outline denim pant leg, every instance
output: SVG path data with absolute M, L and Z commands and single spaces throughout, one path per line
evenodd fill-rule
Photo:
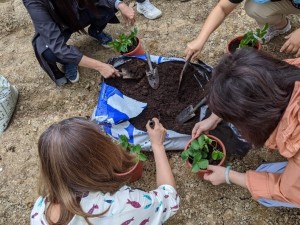
M 114 16 L 115 18 L 115 12 L 111 10 L 104 9 L 100 7 L 98 9 L 100 17 L 98 15 L 97 17 L 90 14 L 90 18 L 91 22 L 89 29 L 91 32 L 95 32 L 100 33 L 104 30 L 107 25 L 111 20 Z
M 288 162 L 276 162 L 278 163 L 273 163 L 263 164 L 259 166 L 256 170 L 257 171 L 262 172 L 279 173 L 283 173 Z M 262 198 L 261 198 L 257 201 L 261 204 L 267 207 L 281 207 L 296 208 L 300 208 L 300 206 L 297 206 L 290 203 L 274 200 Z
M 57 58 L 54 54 L 50 49 L 46 49 L 42 54 L 43 58 L 48 62 L 49 66 L 53 72 L 56 80 L 57 79 L 64 77 L 66 75 L 62 72 L 61 72 L 57 66 L 57 63 L 59 63 L 63 64 L 61 60 Z

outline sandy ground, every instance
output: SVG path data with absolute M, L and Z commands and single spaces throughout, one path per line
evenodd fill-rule
M 98 73 L 89 69 L 80 69 L 81 75 L 79 83 L 61 88 L 57 87 L 40 68 L 35 58 L 31 45 L 31 38 L 34 32 L 29 18 L 20 0 L 0 0 L 0 73 L 9 79 L 11 83 L 16 85 L 19 91 L 19 98 L 14 116 L 8 129 L 0 138 L 0 224 L 7 225 L 14 225 L 29 224 L 30 211 L 37 196 L 38 163 L 37 152 L 37 141 L 40 134 L 52 123 L 71 116 L 90 116 L 97 102 L 100 77 Z M 228 225 L 241 224 L 247 225 L 288 224 L 300 224 L 300 212 L 296 209 L 271 209 L 262 207 L 255 202 L 247 191 L 235 186 L 222 185 L 215 187 L 198 179 L 188 171 L 185 165 L 180 158 L 180 152 L 170 152 L 168 154 L 177 182 L 178 191 L 181 197 L 181 207 L 178 213 L 167 222 L 171 225 L 222 224 Z M 178 0 L 153 0 L 164 13 L 160 20 L 150 21 L 137 14 L 137 24 L 144 46 L 151 54 L 182 57 L 187 42 L 195 37 L 208 14 L 217 1 L 193 0 L 183 3 Z M 247 17 L 241 7 L 239 7 L 211 37 L 199 58 L 210 65 L 214 65 L 223 53 L 227 41 L 237 34 L 243 34 L 249 28 L 255 28 L 254 21 Z M 251 150 L 244 159 L 233 161 L 232 167 L 241 172 L 255 168 L 261 163 L 282 160 L 277 154 L 260 150 Z M 70 43 L 77 45 L 85 54 L 100 60 L 105 61 L 109 58 L 118 54 L 112 50 L 103 48 L 87 36 L 74 35 Z M 155 169 L 152 154 L 149 153 L 150 160 L 146 162 L 143 179 L 131 185 L 149 190 L 155 187 Z M 263 49 L 276 55 L 281 58 L 293 57 L 278 53 L 280 46 L 283 42 L 283 38 L 278 38 Z M 115 37 L 127 29 L 121 25 L 107 26 L 107 30 Z M 293 30 L 299 26 L 299 18 L 292 17 Z

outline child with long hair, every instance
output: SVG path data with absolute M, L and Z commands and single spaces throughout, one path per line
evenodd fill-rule
M 98 125 L 90 121 L 80 118 L 70 118 L 50 126 L 40 137 L 38 144 L 38 151 L 41 164 L 40 189 L 40 196 L 37 200 L 31 212 L 31 225 L 58 224 L 107 224 L 116 225 L 151 224 L 156 225 L 164 223 L 169 217 L 175 214 L 179 207 L 179 198 L 175 189 L 175 181 L 163 145 L 165 130 L 156 118 L 152 118 L 155 123 L 153 130 L 149 125 L 149 121 L 146 126 L 153 149 L 156 167 L 156 174 L 157 189 L 147 192 L 126 186 L 131 176 L 123 176 L 117 175 L 128 171 L 135 165 L 134 156 L 127 152 L 101 132 Z
M 201 133 L 215 128 L 222 119 L 235 125 L 246 139 L 257 147 L 263 147 L 264 145 L 270 149 L 277 149 L 281 155 L 288 160 L 284 162 L 262 164 L 254 171 L 250 170 L 245 173 L 240 173 L 221 166 L 209 166 L 210 173 L 205 175 L 204 179 L 215 185 L 226 183 L 233 183 L 248 189 L 254 199 L 264 206 L 271 207 L 281 206 L 299 208 L 300 204 L 300 93 L 300 68 L 277 59 L 265 53 L 249 48 L 243 48 L 230 55 L 225 55 L 214 69 L 207 94 L 207 103 L 213 113 L 209 118 L 196 124 L 192 132 L 194 138 Z M 288 60 L 297 64 L 298 60 Z

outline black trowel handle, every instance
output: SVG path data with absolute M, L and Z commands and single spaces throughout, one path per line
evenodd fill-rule
M 195 112 L 198 108 L 202 106 L 206 103 L 207 97 L 205 97 L 193 108 L 192 112 Z
M 155 122 L 152 120 L 150 120 L 149 125 L 153 130 L 155 126 Z

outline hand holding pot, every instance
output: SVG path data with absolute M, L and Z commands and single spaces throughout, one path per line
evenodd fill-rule
M 152 146 L 162 146 L 165 138 L 166 132 L 166 130 L 156 117 L 151 120 L 154 122 L 154 128 L 151 128 L 150 123 L 152 122 L 150 121 L 149 120 L 146 126 L 147 130 Z
M 207 168 L 207 170 L 212 171 L 208 173 L 205 173 L 203 179 L 210 182 L 214 185 L 218 185 L 224 183 L 225 183 L 225 172 L 226 168 L 221 166 L 217 166 L 209 165 Z
M 213 113 L 212 112 L 211 116 L 206 119 L 195 124 L 195 125 L 192 131 L 192 138 L 196 138 L 197 137 L 202 133 L 207 132 L 211 130 L 215 129 L 219 122 L 221 122 L 222 119 L 217 116 Z

